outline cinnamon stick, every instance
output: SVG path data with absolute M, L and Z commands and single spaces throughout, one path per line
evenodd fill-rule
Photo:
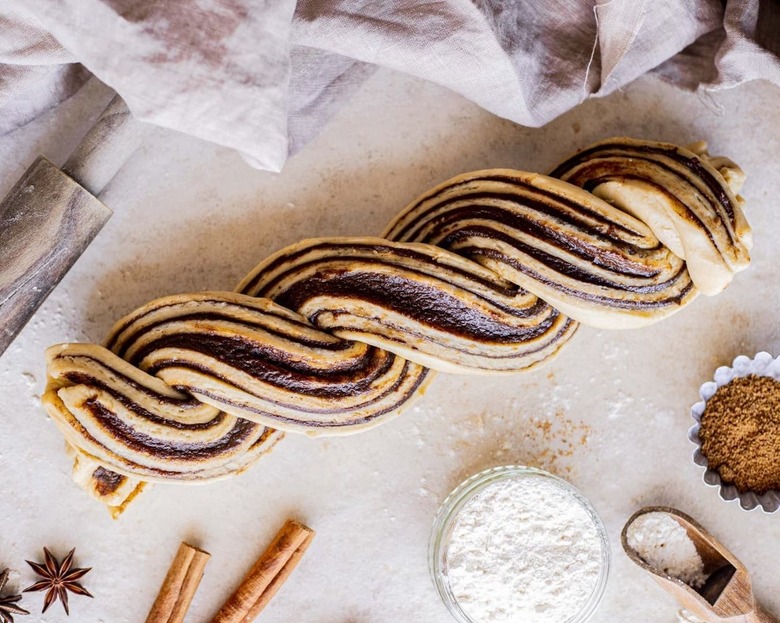
M 288 577 L 297 564 L 314 535 L 312 530 L 296 521 L 289 519 L 267 548 L 254 564 L 241 583 L 224 604 L 211 623 L 249 623 L 263 609 Z
M 247 616 L 243 619 L 242 623 L 252 623 L 260 613 L 272 599 L 290 575 L 299 562 L 314 537 L 314 532 L 310 532 L 306 537 L 303 542 L 293 553 L 277 575 L 251 607 Z
M 164 580 L 157 597 L 146 619 L 146 623 L 182 623 L 203 575 L 205 566 L 211 555 L 186 543 L 182 542 Z

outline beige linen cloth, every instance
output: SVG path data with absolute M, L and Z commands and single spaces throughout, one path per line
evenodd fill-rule
M 120 93 L 137 118 L 236 149 L 255 167 L 279 171 L 286 159 L 312 139 L 350 94 L 380 65 L 444 85 L 495 114 L 527 126 L 541 126 L 588 97 L 606 95 L 651 70 L 682 87 L 718 90 L 761 78 L 780 85 L 780 0 L 771 0 L 537 0 L 300 0 L 188 0 L 1 0 L 0 5 L 0 135 L 13 131 L 74 93 L 92 74 Z

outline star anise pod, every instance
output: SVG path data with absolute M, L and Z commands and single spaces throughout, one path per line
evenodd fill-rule
M 22 592 L 37 591 L 47 591 L 44 600 L 43 613 L 58 599 L 62 602 L 65 611 L 69 616 L 68 591 L 85 596 L 94 597 L 77 581 L 89 572 L 91 568 L 72 568 L 75 549 L 71 550 L 62 562 L 58 562 L 48 549 L 44 547 L 45 560 L 44 564 L 26 561 L 36 573 L 44 578 L 26 589 Z
M 13 615 L 29 615 L 30 613 L 15 604 L 21 599 L 21 595 L 17 595 L 0 596 L 0 623 L 14 623 Z M 9 570 L 5 569 L 0 574 L 0 593 L 4 588 L 9 578 Z

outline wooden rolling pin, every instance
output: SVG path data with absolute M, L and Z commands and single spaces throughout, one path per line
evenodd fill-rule
M 724 546 L 691 517 L 674 508 L 657 506 L 643 508 L 630 518 L 622 531 L 621 540 L 624 549 L 631 560 L 639 566 L 652 574 L 653 578 L 660 586 L 673 595 L 684 608 L 698 619 L 711 623 L 779 623 L 777 619 L 761 607 L 754 598 L 750 576 L 744 565 Z M 628 528 L 637 518 L 647 513 L 667 513 L 684 529 L 696 548 L 702 560 L 707 579 L 701 588 L 695 589 L 676 577 L 671 576 L 648 564 L 628 543 L 627 536 Z
M 141 143 L 149 127 L 135 120 L 120 97 L 116 95 L 60 170 L 43 156 L 36 159 L 0 204 L 0 356 L 75 262 L 113 213 L 99 201 L 98 196 Z

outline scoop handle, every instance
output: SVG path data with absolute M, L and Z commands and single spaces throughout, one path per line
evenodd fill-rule
M 745 623 L 780 623 L 780 620 L 775 617 L 761 606 L 757 603 L 755 609 L 751 612 L 745 615 Z

